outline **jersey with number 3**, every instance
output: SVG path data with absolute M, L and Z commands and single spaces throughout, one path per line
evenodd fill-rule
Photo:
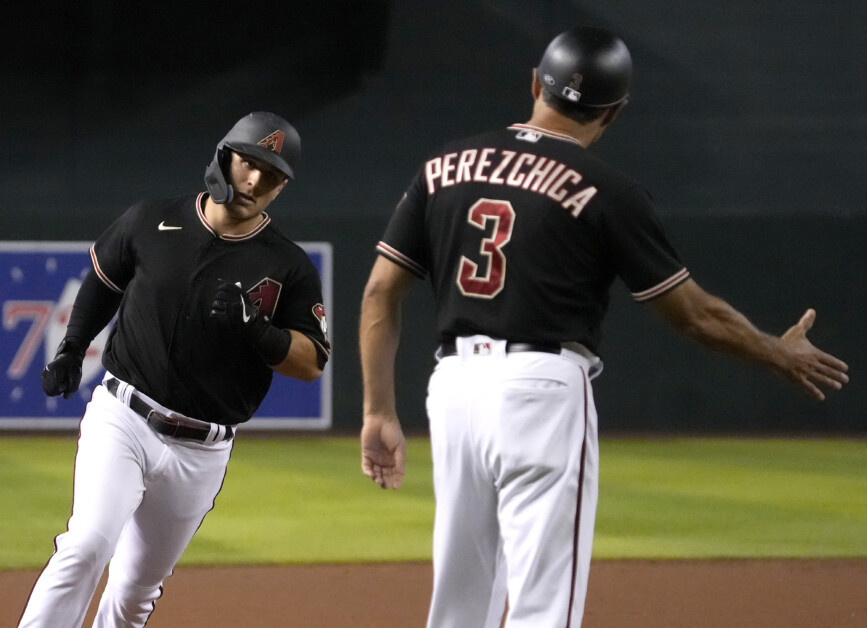
M 520 342 L 580 342 L 595 352 L 601 340 L 601 324 L 608 307 L 611 285 L 620 276 L 636 301 L 646 301 L 665 293 L 689 276 L 663 230 L 648 194 L 640 185 L 588 152 L 570 137 L 524 124 L 518 124 L 446 145 L 423 164 L 397 207 L 376 250 L 382 255 L 421 278 L 429 277 L 435 290 L 437 331 L 440 339 L 478 334 Z

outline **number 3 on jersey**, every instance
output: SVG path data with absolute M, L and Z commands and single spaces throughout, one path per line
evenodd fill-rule
M 468 224 L 478 229 L 484 234 L 490 220 L 493 224 L 491 236 L 482 238 L 479 252 L 486 258 L 486 268 L 480 270 L 480 266 L 465 256 L 461 257 L 456 280 L 457 285 L 463 295 L 470 297 L 490 299 L 494 297 L 502 290 L 505 280 L 506 258 L 501 248 L 510 241 L 514 224 L 515 212 L 509 201 L 480 199 L 469 209 L 467 219 Z

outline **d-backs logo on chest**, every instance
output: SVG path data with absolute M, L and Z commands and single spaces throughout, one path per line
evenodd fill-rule
M 273 317 L 279 298 L 282 288 L 282 284 L 272 279 L 266 277 L 258 282 L 258 283 L 247 291 L 252 304 L 260 314 L 266 315 L 269 319 Z
M 258 312 L 268 317 L 269 319 L 273 317 L 282 289 L 282 284 L 270 278 L 266 277 L 258 282 L 257 284 L 247 291 L 251 302 Z M 324 305 L 320 303 L 313 305 L 312 312 L 313 316 L 317 319 L 324 336 L 328 340 L 326 313 Z

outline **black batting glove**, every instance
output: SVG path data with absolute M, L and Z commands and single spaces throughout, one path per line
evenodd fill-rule
M 210 317 L 225 328 L 241 335 L 247 340 L 253 344 L 260 342 L 266 330 L 270 325 L 266 316 L 260 316 L 257 309 L 253 307 L 248 294 L 237 284 L 226 282 L 219 286 L 213 302 Z
M 237 283 L 225 282 L 219 286 L 209 316 L 222 327 L 244 338 L 269 366 L 277 365 L 285 359 L 291 344 L 291 335 L 273 327 L 266 315 L 260 313 L 253 306 L 248 295 Z
M 64 338 L 58 348 L 54 360 L 44 367 L 41 373 L 41 379 L 42 387 L 46 395 L 54 397 L 63 394 L 63 399 L 68 399 L 78 390 L 82 375 L 82 365 L 87 347 L 82 347 L 71 338 Z

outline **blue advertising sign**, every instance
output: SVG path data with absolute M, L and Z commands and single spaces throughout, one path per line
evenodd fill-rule
M 94 387 L 99 384 L 105 372 L 101 364 L 101 356 L 108 337 L 108 327 L 90 344 L 83 365 L 83 374 L 79 391 L 70 399 L 46 396 L 41 388 L 40 370 L 51 360 L 64 334 L 70 311 L 81 282 L 91 267 L 89 252 L 91 243 L 83 242 L 0 242 L 0 301 L 3 325 L 0 335 L 0 429 L 76 429 Z M 252 420 L 244 425 L 244 429 L 328 429 L 331 425 L 331 367 L 327 366 L 321 377 L 311 384 L 275 375 L 269 392 Z M 332 247 L 328 242 L 299 242 L 320 272 L 326 309 L 332 302 Z

